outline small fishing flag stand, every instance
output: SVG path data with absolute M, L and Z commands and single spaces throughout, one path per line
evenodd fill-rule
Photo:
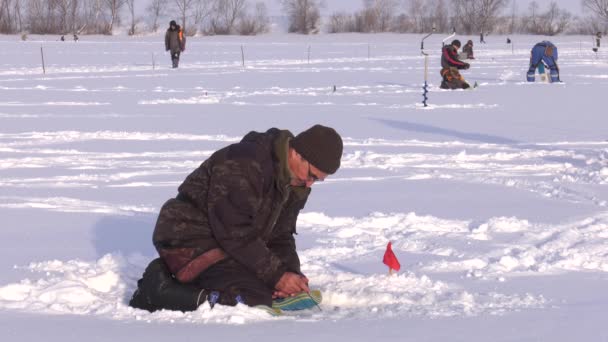
M 392 245 L 390 241 L 389 241 L 387 245 L 385 253 L 383 259 L 383 263 L 389 267 L 389 275 L 393 275 L 393 270 L 398 271 L 400 270 L 400 264 L 397 258 L 393 252 L 392 249 Z
M 428 58 L 429 54 L 424 51 L 424 40 L 426 39 L 434 33 L 436 29 L 434 24 L 432 30 L 432 32 L 427 35 L 422 39 L 421 44 L 421 52 L 423 56 L 424 54 L 424 78 L 423 95 L 423 99 L 422 104 L 423 102 L 424 107 L 427 107 L 428 93 Z

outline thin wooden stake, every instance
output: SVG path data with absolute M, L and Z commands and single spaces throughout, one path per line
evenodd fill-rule
M 245 68 L 245 64 L 244 49 L 242 45 L 241 44 L 242 60 L 242 64 L 243 68 Z
M 310 57 L 311 51 L 311 47 L 309 44 L 308 49 L 308 64 L 310 64 Z
M 43 74 L 46 74 L 45 68 L 44 55 L 43 51 L 43 47 L 41 46 L 40 50 L 41 52 L 42 66 L 43 70 Z

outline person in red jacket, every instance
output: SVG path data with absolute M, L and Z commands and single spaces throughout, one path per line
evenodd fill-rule
M 458 57 L 458 49 L 460 48 L 461 44 L 459 40 L 453 40 L 451 44 L 447 45 L 442 48 L 441 67 L 442 65 L 441 76 L 444 77 L 440 87 L 443 89 L 466 89 L 471 87 L 464 79 L 458 70 L 465 69 L 465 70 L 469 68 L 471 64 L 461 61 Z

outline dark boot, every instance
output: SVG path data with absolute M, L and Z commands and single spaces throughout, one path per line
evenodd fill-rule
M 174 279 L 161 259 L 157 258 L 150 263 L 143 274 L 142 279 L 138 280 L 138 287 L 135 291 L 129 303 L 130 307 L 146 310 L 152 312 L 162 309 L 184 311 L 194 311 L 207 299 L 208 291 L 189 285 L 179 283 Z
M 172 53 L 172 67 L 174 68 L 178 68 L 180 53 L 178 52 L 174 52 L 176 53 Z

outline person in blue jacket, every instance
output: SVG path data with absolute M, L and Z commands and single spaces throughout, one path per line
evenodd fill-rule
M 527 71 L 527 82 L 534 82 L 536 69 L 538 69 L 540 75 L 545 75 L 545 68 L 549 68 L 550 72 L 550 82 L 560 82 L 559 72 L 559 68 L 557 64 L 558 56 L 557 47 L 549 41 L 544 41 L 537 43 L 533 48 L 532 47 L 528 73 Z

